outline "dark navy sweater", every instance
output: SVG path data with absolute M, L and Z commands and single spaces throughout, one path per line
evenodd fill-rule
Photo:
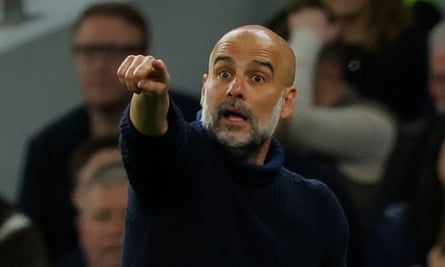
M 277 141 L 273 140 L 264 166 L 254 165 L 239 161 L 228 155 L 217 142 L 210 138 L 198 122 L 185 123 L 178 109 L 172 103 L 168 114 L 169 128 L 168 133 L 160 137 L 147 137 L 138 132 L 130 122 L 128 108 L 122 119 L 120 144 L 130 183 L 123 257 L 123 266 L 272 266 L 299 266 L 303 267 L 320 266 L 346 266 L 346 253 L 348 238 L 348 226 L 342 209 L 333 193 L 320 181 L 307 179 L 283 167 L 284 151 Z

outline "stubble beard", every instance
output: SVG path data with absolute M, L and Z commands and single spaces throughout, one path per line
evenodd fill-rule
M 204 127 L 212 138 L 216 139 L 231 155 L 242 160 L 246 160 L 254 156 L 259 153 L 262 146 L 265 143 L 271 138 L 279 122 L 284 97 L 280 96 L 272 111 L 270 117 L 260 121 L 253 115 L 252 111 L 245 106 L 241 101 L 234 98 L 227 99 L 216 108 L 210 109 L 205 99 L 204 98 L 202 113 L 201 122 Z M 250 126 L 250 130 L 246 138 L 238 138 L 237 132 L 241 134 L 242 127 L 237 125 L 221 126 L 221 120 L 224 112 L 229 106 L 242 112 Z

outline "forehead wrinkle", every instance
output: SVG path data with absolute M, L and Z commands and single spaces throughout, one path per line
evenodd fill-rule
M 244 48 L 237 42 L 224 41 L 216 45 L 211 58 L 214 58 L 213 63 L 210 59 L 210 63 L 215 64 L 220 61 L 226 61 L 232 65 L 236 63 L 236 60 L 230 55 L 234 53 L 240 54 L 244 57 L 251 57 L 254 58 L 250 61 L 249 66 L 259 65 L 264 66 L 270 69 L 274 73 L 274 67 L 271 60 L 274 56 L 275 52 L 266 47 L 267 48 L 256 48 L 248 47 Z
M 296 65 L 294 53 L 285 40 L 275 33 L 265 27 L 259 26 L 251 26 L 240 27 L 226 34 L 218 41 L 211 53 L 212 58 L 216 55 L 230 55 L 230 52 L 240 53 L 243 56 L 250 56 L 255 59 L 269 61 L 273 63 L 274 71 L 281 70 L 284 77 L 286 86 L 291 86 L 294 81 L 295 71 Z

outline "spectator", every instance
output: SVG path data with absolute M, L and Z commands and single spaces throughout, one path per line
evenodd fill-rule
M 403 123 L 412 121 L 423 115 L 427 101 L 427 95 L 425 89 L 427 85 L 427 50 L 426 37 L 432 26 L 440 20 L 441 14 L 436 8 L 432 8 L 430 3 L 417 3 L 408 8 L 401 0 L 388 1 L 384 0 L 340 1 L 322 0 L 294 0 L 290 2 L 289 7 L 270 22 L 270 27 L 283 34 L 285 38 L 290 38 L 286 22 L 289 15 L 305 7 L 319 7 L 329 14 L 329 19 L 337 24 L 339 29 L 338 40 L 344 43 L 346 47 L 346 59 L 343 67 L 346 79 L 357 91 L 361 95 L 379 102 L 387 106 L 396 116 L 399 121 Z
M 49 264 L 46 245 L 43 240 L 40 232 L 35 226 L 28 216 L 27 216 L 11 203 L 2 197 L 0 197 L 0 265 L 7 267 L 11 266 L 30 267 L 49 267 Z
M 433 250 L 437 252 L 437 247 L 442 247 L 441 230 L 442 219 L 444 215 L 445 165 L 445 118 L 441 118 L 434 126 L 429 133 L 427 146 L 421 155 L 421 166 L 418 179 L 418 189 L 412 202 L 395 202 L 388 206 L 383 215 L 369 235 L 369 241 L 366 250 L 364 266 L 426 266 L 428 254 Z
M 111 134 L 118 135 L 118 126 L 121 115 L 130 98 L 130 94 L 123 89 L 115 75 L 120 62 L 130 53 L 144 53 L 148 51 L 150 31 L 143 15 L 129 3 L 119 2 L 100 2 L 87 7 L 73 24 L 72 29 L 72 51 L 81 89 L 84 99 L 84 103 L 60 117 L 39 131 L 33 134 L 28 143 L 19 192 L 18 201 L 20 208 L 29 215 L 39 229 L 48 245 L 52 262 L 56 262 L 63 253 L 77 246 L 77 236 L 72 223 L 75 215 L 75 210 L 70 201 L 71 179 L 69 172 L 69 160 L 75 148 L 87 139 Z M 199 109 L 199 100 L 177 93 L 173 93 L 173 97 L 182 109 L 187 119 L 194 119 L 195 111 Z
M 350 195 L 359 212 L 360 218 L 367 227 L 372 224 L 378 212 L 375 208 L 376 196 L 382 179 L 386 161 L 395 142 L 397 131 L 397 122 L 385 106 L 357 94 L 356 88 L 346 81 L 342 67 L 344 60 L 344 46 L 340 43 L 332 43 L 335 38 L 337 27 L 329 22 L 327 14 L 321 9 L 315 7 L 302 9 L 292 15 L 289 19 L 289 28 L 292 32 L 289 42 L 297 57 L 297 65 L 295 85 L 299 91 L 296 105 L 292 115 L 280 125 L 278 136 L 287 147 L 298 150 L 303 149 L 324 159 L 333 165 L 342 174 L 340 182 Z
M 79 248 L 69 252 L 62 257 L 59 267 L 120 267 L 123 242 L 125 211 L 127 204 L 127 178 L 115 137 L 89 139 L 74 152 L 72 163 L 72 168 L 74 179 L 74 185 L 72 193 L 72 201 L 78 213 L 75 221 L 76 228 L 79 238 Z
M 428 136 L 436 123 L 444 117 L 445 95 L 445 20 L 436 25 L 430 33 L 429 39 L 429 94 L 432 105 L 432 111 L 419 119 L 400 128 L 396 145 L 388 161 L 384 177 L 384 183 L 381 190 L 380 205 L 384 207 L 394 202 L 406 201 L 411 202 L 416 193 L 419 164 L 422 160 L 422 151 L 428 141 Z

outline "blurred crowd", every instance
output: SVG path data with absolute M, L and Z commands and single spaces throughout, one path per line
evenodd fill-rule
M 349 223 L 348 267 L 445 266 L 445 115 L 445 21 L 439 3 L 432 1 L 372 0 L 293 0 L 264 25 L 280 35 L 289 43 L 296 57 L 295 85 L 298 96 L 291 117 L 279 123 L 275 136 L 286 149 L 286 167 L 308 178 L 320 180 L 331 188 L 342 206 Z M 0 266 L 50 267 L 87 266 L 91 267 L 120 266 L 127 199 L 127 181 L 118 146 L 119 122 L 131 96 L 119 82 L 116 73 L 117 67 L 128 54 L 149 54 L 151 27 L 139 10 L 127 3 L 117 2 L 103 2 L 88 7 L 72 25 L 72 54 L 84 101 L 80 106 L 60 116 L 37 132 L 30 135 L 17 203 L 0 202 Z M 200 99 L 181 93 L 180 88 L 171 88 L 171 97 L 181 110 L 186 121 L 193 121 L 200 108 Z

